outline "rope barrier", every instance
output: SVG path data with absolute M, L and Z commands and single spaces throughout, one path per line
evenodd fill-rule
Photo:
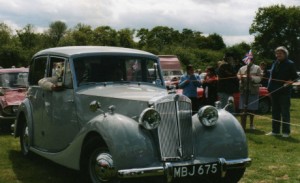
M 252 113 L 246 112 L 251 115 L 256 116 L 270 120 L 276 122 L 286 124 L 290 124 L 291 126 L 295 126 L 300 127 L 300 125 L 291 123 L 290 122 L 286 122 L 278 120 L 273 119 L 265 116 L 259 115 Z
M 268 93 L 268 95 L 261 97 L 257 100 L 254 101 L 250 103 L 248 103 L 248 106 L 259 101 L 260 100 L 264 99 L 264 98 L 268 97 L 279 90 L 290 85 L 291 85 L 296 82 L 299 78 L 298 76 L 298 78 L 292 81 L 288 81 L 275 79 L 271 79 L 271 80 L 279 82 L 281 82 L 286 83 L 283 86 L 273 91 Z M 295 124 L 278 120 L 273 119 L 268 117 L 263 116 L 248 112 L 246 114 L 252 115 L 254 116 L 258 116 L 267 119 L 271 121 L 280 123 L 289 124 L 292 126 L 300 127 L 300 125 Z M 213 80 L 221 80 L 237 78 L 237 76 L 233 76 L 231 77 L 222 78 L 212 79 Z M 235 115 L 245 115 L 245 114 L 245 113 L 232 113 Z M 268 79 L 269 81 L 269 78 L 264 77 L 260 77 L 263 79 Z M 257 76 L 255 75 L 250 75 L 253 76 Z

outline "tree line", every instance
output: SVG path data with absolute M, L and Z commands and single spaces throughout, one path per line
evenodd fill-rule
M 208 65 L 215 65 L 218 60 L 222 60 L 225 55 L 230 56 L 236 63 L 240 63 L 246 52 L 252 49 L 255 55 L 256 61 L 265 61 L 270 63 L 274 56 L 274 50 L 277 46 L 282 45 L 286 46 L 290 52 L 290 56 L 299 66 L 300 48 L 300 8 L 295 6 L 289 7 L 282 5 L 276 5 L 268 7 L 259 8 L 249 30 L 250 34 L 254 35 L 255 39 L 251 45 L 244 42 L 231 46 L 226 46 L 221 35 L 214 33 L 206 36 L 201 32 L 185 28 L 179 31 L 167 26 L 157 26 L 151 29 L 142 28 L 140 29 L 133 29 L 127 28 L 116 30 L 109 26 L 101 26 L 93 28 L 89 25 L 79 23 L 70 29 L 63 21 L 55 21 L 49 24 L 49 26 L 44 32 L 40 33 L 36 32 L 34 25 L 28 24 L 21 29 L 13 31 L 9 26 L 4 23 L 0 23 L 0 66 L 5 67 L 18 66 L 27 66 L 33 54 L 42 49 L 61 46 L 89 45 L 116 46 L 139 49 L 151 52 L 157 55 L 177 55 L 183 65 L 192 64 L 197 68 L 202 68 Z

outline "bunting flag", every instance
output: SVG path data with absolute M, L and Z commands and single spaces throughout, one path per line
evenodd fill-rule
M 243 59 L 243 62 L 247 65 L 252 61 L 253 57 L 252 50 L 249 50 L 249 51 Z

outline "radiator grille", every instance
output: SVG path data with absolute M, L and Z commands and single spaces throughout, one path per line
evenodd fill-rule
M 161 152 L 161 156 L 162 160 L 173 160 L 190 159 L 193 154 L 193 141 L 191 111 L 191 102 L 185 97 L 183 97 L 179 100 L 175 100 L 165 101 L 158 103 L 156 103 L 155 108 L 160 112 L 162 121 L 158 129 L 159 141 L 160 148 Z

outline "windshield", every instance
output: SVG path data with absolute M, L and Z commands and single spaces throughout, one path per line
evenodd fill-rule
M 182 72 L 180 71 L 173 70 L 175 71 L 171 71 L 171 75 L 176 75 L 181 76 L 182 74 Z
M 101 82 L 145 82 L 160 85 L 162 85 L 162 81 L 158 73 L 156 65 L 157 65 L 157 60 L 153 59 L 141 57 L 115 56 L 90 56 L 88 57 L 82 57 L 74 59 L 74 63 L 76 79 L 78 86 L 86 83 Z
M 0 74 L 0 87 L 9 88 L 14 88 L 27 87 L 28 83 L 28 73 L 26 72 L 22 72 L 18 73 L 8 73 Z

